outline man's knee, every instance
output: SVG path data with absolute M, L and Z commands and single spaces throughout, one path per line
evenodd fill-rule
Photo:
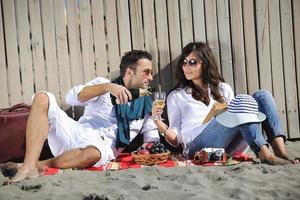
M 88 147 L 84 149 L 83 150 L 83 154 L 82 159 L 84 160 L 82 160 L 85 166 L 86 167 L 95 165 L 101 158 L 101 153 L 97 148 L 93 147 Z
M 43 92 L 39 92 L 35 94 L 33 101 L 32 107 L 35 108 L 46 109 L 47 111 L 49 103 L 49 99 L 47 94 Z

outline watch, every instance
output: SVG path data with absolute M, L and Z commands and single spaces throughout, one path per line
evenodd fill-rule
M 167 125 L 166 128 L 163 132 L 160 132 L 160 135 L 164 137 L 167 135 L 167 132 L 169 128 Z

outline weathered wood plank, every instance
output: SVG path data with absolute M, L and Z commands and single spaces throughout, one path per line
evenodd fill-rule
M 43 51 L 44 47 L 43 41 L 42 26 L 40 8 L 40 2 L 35 0 L 30 0 L 28 1 L 29 7 L 29 12 L 30 22 L 31 34 L 32 56 L 32 60 L 34 72 L 34 78 L 35 92 L 44 90 L 48 90 L 46 80 L 45 62 L 44 57 Z
M 205 17 L 205 13 L 204 4 L 204 0 L 192 0 L 193 19 L 194 41 L 201 41 L 206 42 L 206 36 Z M 175 1 L 169 4 L 171 4 L 177 5 L 176 4 L 178 3 Z
M 5 32 L 6 50 L 7 62 L 8 84 L 8 89 L 10 105 L 14 105 L 14 104 L 22 102 L 22 94 L 21 87 L 20 72 L 18 54 L 17 34 L 16 25 L 16 21 L 15 17 L 16 15 L 14 5 L 14 1 L 6 0 L 2 2 L 3 9 L 4 27 Z
M 108 53 L 108 57 L 109 67 L 110 71 L 109 76 L 110 79 L 113 79 L 119 76 L 119 68 L 120 58 L 119 51 L 118 34 L 117 25 L 116 8 L 116 4 L 114 0 L 105 0 L 106 6 L 106 21 L 107 35 Z
M 218 30 L 219 34 L 220 52 L 220 66 L 222 75 L 227 83 L 233 88 L 234 88 L 234 84 L 233 63 L 232 57 L 231 40 L 230 24 L 229 11 L 229 1 L 227 0 L 220 0 L 218 1 L 217 2 L 217 9 L 219 10 L 218 15 Z
M 130 20 L 130 15 L 129 11 L 128 0 L 117 0 L 117 5 L 118 23 L 119 32 L 120 46 L 120 55 L 122 55 L 126 52 L 131 50 L 132 49 L 131 40 Z
M 67 39 L 66 25 L 65 6 L 64 1 L 59 0 L 55 0 L 54 2 L 55 24 L 56 41 L 57 47 L 57 56 L 58 68 L 58 72 L 60 76 L 59 81 L 61 97 L 61 104 L 63 109 L 67 109 L 69 107 L 66 103 L 65 101 L 65 97 L 67 93 L 71 88 L 73 86 L 71 85 L 70 66 Z
M 173 80 L 172 85 L 174 86 L 175 85 L 177 80 L 175 76 L 178 59 L 181 53 L 182 46 L 181 45 L 181 36 L 179 7 L 178 2 L 172 0 L 168 0 L 167 3 L 169 25 L 168 30 L 169 28 L 170 47 L 170 51 L 171 61 L 170 65 L 172 70 Z
M 9 78 L 7 76 L 6 61 L 5 44 L 3 32 L 3 28 L 2 9 L 2 5 L 0 2 L 0 73 L 0 93 L 3 94 L 4 94 L 0 99 L 0 108 L 5 108 L 9 106 L 8 89 L 7 79 Z
M 167 91 L 171 88 L 172 82 L 170 78 L 171 71 L 169 66 L 170 60 L 169 43 L 168 34 L 167 13 L 166 15 L 167 10 L 166 3 L 165 1 L 156 0 L 155 3 L 156 19 L 160 19 L 161 20 L 157 20 L 157 38 L 159 53 L 159 66 L 160 72 L 159 74 L 161 87 L 163 91 Z
M 104 19 L 104 8 L 103 1 L 101 0 L 92 0 L 91 3 L 93 26 L 94 45 L 95 49 L 95 54 L 96 74 L 97 76 L 106 77 L 108 77 L 107 58 L 106 45 L 106 41 Z
M 288 131 L 289 137 L 294 138 L 300 136 L 299 127 L 299 114 L 298 105 L 299 105 L 297 93 L 296 71 L 295 66 L 294 42 L 293 39 L 292 15 L 291 0 L 281 0 L 280 3 L 281 14 L 282 30 L 282 43 L 283 55 L 284 73 L 286 93 L 286 99 L 288 126 Z
M 91 16 L 91 12 L 90 5 L 89 1 L 79 1 L 80 15 L 80 28 L 81 38 L 82 56 L 83 64 L 84 78 L 85 82 L 87 82 L 93 79 L 96 75 L 93 56 L 93 41 L 92 37 Z
M 55 16 L 54 18 L 53 1 L 51 0 L 43 0 L 41 1 L 42 17 L 42 24 L 44 36 L 45 53 L 47 74 L 48 87 L 49 91 L 53 93 L 58 100 L 58 102 L 61 102 L 59 79 L 58 66 L 56 53 L 55 30 L 54 22 Z
M 276 102 L 278 111 L 281 119 L 284 130 L 287 132 L 286 109 L 284 81 L 283 63 L 282 56 L 282 50 L 281 39 L 280 18 L 279 1 L 277 0 L 270 0 L 269 3 L 269 12 L 270 20 L 269 18 L 270 28 L 270 34 L 271 56 L 272 71 L 273 87 L 273 92 L 274 98 Z
M 247 89 L 246 72 L 245 63 L 244 42 L 243 33 L 242 12 L 242 8 L 241 1 L 237 0 L 231 0 L 230 3 L 231 28 L 232 40 L 232 50 L 233 62 L 235 81 L 235 90 L 236 94 L 245 93 L 247 93 Z
M 294 35 L 295 41 L 294 39 L 295 45 L 295 50 L 297 75 L 297 80 L 298 96 L 298 100 L 299 102 L 300 100 L 300 1 L 298 0 L 293 0 L 293 15 Z M 299 119 L 300 117 L 300 104 L 298 101 L 298 112 Z M 299 135 L 295 137 L 300 137 Z M 299 120 L 298 123 L 300 123 Z
M 273 92 L 272 89 L 271 65 L 270 54 L 270 46 L 269 29 L 269 25 L 268 0 L 259 0 L 261 1 L 256 1 L 257 30 L 258 58 L 260 78 L 260 88 L 269 90 L 269 91 Z
M 257 51 L 255 33 L 255 28 L 254 7 L 254 2 L 251 0 L 246 0 L 244 1 L 243 2 L 243 11 L 244 31 L 245 53 L 245 60 L 247 76 L 247 83 L 248 93 L 251 94 L 259 89 L 259 80 L 258 68 Z
M 66 2 L 67 18 L 67 28 L 69 43 L 70 68 L 71 70 L 71 82 L 72 86 L 82 84 L 84 83 L 84 78 L 82 64 L 82 57 L 80 45 L 79 20 L 79 15 L 77 11 L 78 9 L 75 0 L 69 0 Z
M 216 11 L 217 7 L 216 0 L 205 0 L 205 6 L 206 20 L 207 42 L 212 50 L 215 58 L 217 62 L 219 70 L 220 72 L 220 51 L 219 47 L 218 28 L 217 15 Z
M 142 6 L 143 15 L 144 27 L 144 33 L 145 39 L 144 37 L 145 45 L 145 50 L 147 50 L 152 55 L 153 59 L 152 59 L 154 75 L 154 79 L 152 83 L 153 86 L 157 86 L 159 82 L 158 75 L 157 76 L 158 70 L 158 53 L 156 36 L 155 17 L 154 12 L 155 14 L 154 1 L 152 0 L 146 0 L 148 1 L 143 1 Z
M 21 70 L 22 90 L 23 102 L 30 104 L 31 102 L 31 98 L 34 92 L 33 81 L 33 75 L 32 60 L 31 47 L 30 34 L 28 16 L 28 8 L 27 1 L 15 1 L 16 12 L 17 22 L 17 30 L 19 47 L 20 69 Z
M 142 8 L 141 4 L 141 0 L 129 0 L 130 8 L 131 29 L 132 39 L 132 45 L 133 49 L 138 49 L 143 50 L 144 48 L 144 37 L 143 30 L 142 17 L 141 8 Z
M 180 7 L 180 12 L 181 28 L 182 46 L 184 46 L 190 42 L 194 41 L 193 31 L 192 16 L 192 12 L 191 1 L 189 0 L 181 0 L 179 1 Z

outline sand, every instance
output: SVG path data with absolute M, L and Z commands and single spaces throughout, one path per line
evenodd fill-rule
M 0 200 L 21 199 L 31 199 L 35 200 L 46 199 L 74 200 L 127 199 L 202 199 L 288 199 L 300 199 L 300 164 L 294 165 L 276 166 L 272 166 L 264 164 L 256 164 L 244 162 L 239 164 L 231 166 L 217 166 L 209 167 L 197 166 L 166 168 L 156 166 L 152 166 L 139 169 L 132 169 L 115 171 L 95 172 L 84 170 L 74 170 L 66 171 L 62 174 L 41 177 L 30 180 L 26 180 L 14 185 L 4 185 L 0 186 Z M 287 149 L 296 156 L 300 158 L 300 141 L 295 142 L 288 142 Z M 1 173 L 0 175 L 0 184 L 7 180 Z

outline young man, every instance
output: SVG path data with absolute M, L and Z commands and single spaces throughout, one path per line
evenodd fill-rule
M 151 98 L 147 96 L 129 102 L 132 98 L 129 88 L 147 88 L 153 79 L 152 74 L 152 57 L 148 52 L 136 50 L 125 53 L 122 58 L 120 66 L 121 76 L 112 83 L 107 79 L 99 77 L 89 82 L 85 85 L 80 85 L 73 88 L 69 91 L 66 97 L 66 102 L 72 106 L 76 105 L 85 106 L 85 110 L 83 115 L 78 122 L 68 117 L 65 112 L 61 110 L 57 104 L 53 94 L 46 92 L 40 92 L 36 94 L 33 99 L 32 110 L 28 120 L 26 132 L 26 152 L 24 162 L 21 166 L 15 166 L 18 170 L 17 174 L 11 179 L 6 182 L 7 184 L 17 182 L 26 179 L 38 177 L 40 171 L 46 167 L 65 168 L 84 168 L 90 166 L 100 166 L 105 164 L 111 160 L 116 158 L 125 146 L 136 136 L 140 133 L 143 134 L 144 142 L 158 141 L 159 137 L 157 129 L 150 115 L 151 109 Z M 55 157 L 44 161 L 38 161 L 44 143 L 47 138 L 52 153 Z M 118 104 L 114 106 L 111 101 L 112 96 L 116 97 Z

